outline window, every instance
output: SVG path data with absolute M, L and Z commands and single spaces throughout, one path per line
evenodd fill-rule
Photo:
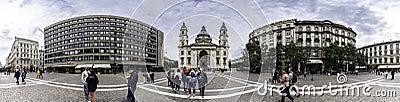
M 183 57 L 179 58 L 181 59 L 181 65 L 185 64 L 184 63 L 184 58 Z
M 289 31 L 285 31 L 286 35 L 286 36 L 290 36 L 291 34 L 291 32 Z
M 216 51 L 216 55 L 219 55 L 219 51 Z
M 223 64 L 226 65 L 226 62 L 227 58 L 223 58 Z
M 191 64 L 191 57 L 188 57 L 187 60 L 188 64 Z
M 393 58 L 390 58 L 390 63 L 393 63 Z
M 306 31 L 310 31 L 311 29 L 312 28 L 308 26 L 306 29 Z
M 225 50 L 223 55 L 226 56 L 227 54 L 227 52 Z
M 220 62 L 220 58 L 218 57 L 216 57 L 216 63 L 218 66 Z
M 181 55 L 184 55 L 184 51 L 181 51 Z M 135 45 L 135 47 L 136 47 L 136 46 Z
M 302 27 L 299 27 L 298 30 L 301 31 L 303 30 Z
M 286 24 L 286 27 L 290 27 L 290 24 Z
M 188 51 L 188 55 L 191 55 L 191 51 Z

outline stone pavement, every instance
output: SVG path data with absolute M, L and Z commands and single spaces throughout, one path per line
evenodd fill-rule
M 281 98 L 278 94 L 279 90 L 272 90 L 273 95 L 260 95 L 257 90 L 264 84 L 265 80 L 268 81 L 271 76 L 269 73 L 264 73 L 258 74 L 236 71 L 221 73 L 220 72 L 212 73 L 208 73 L 209 81 L 206 87 L 205 98 L 199 97 L 199 91 L 196 92 L 196 97 L 192 98 L 187 98 L 188 94 L 183 92 L 183 86 L 178 93 L 173 92 L 167 85 L 166 73 L 162 72 L 155 72 L 155 83 L 143 83 L 144 79 L 141 72 L 139 74 L 139 80 L 138 87 L 135 93 L 137 101 L 142 102 L 175 102 L 173 101 L 182 102 L 203 102 L 207 101 L 212 102 L 249 102 L 247 101 L 266 102 L 277 101 Z M 44 78 L 36 78 L 35 73 L 28 73 L 27 84 L 23 85 L 15 85 L 15 80 L 12 76 L 0 75 L 0 91 L 2 94 L 0 100 L 5 101 L 84 101 L 82 86 L 83 86 L 80 81 L 80 74 L 48 73 L 44 74 Z M 377 91 L 387 90 L 385 91 L 399 90 L 400 86 L 400 76 L 396 75 L 395 80 L 385 79 L 372 73 L 362 73 L 358 75 L 347 75 L 348 79 L 348 82 L 343 84 L 338 84 L 336 80 L 336 75 L 326 76 L 328 75 L 315 74 L 315 82 L 308 79 L 299 78 L 297 85 L 302 88 L 305 85 L 313 85 L 317 87 L 320 87 L 330 82 L 335 85 L 346 85 L 359 87 L 363 87 L 367 86 L 371 87 L 370 93 L 375 96 Z M 126 100 L 126 94 L 127 90 L 124 75 L 120 74 L 102 74 L 98 75 L 100 82 L 98 90 L 96 92 L 96 100 L 101 102 L 104 101 L 118 101 L 118 102 Z M 400 95 L 399 91 L 395 97 L 362 96 L 351 96 L 331 95 L 325 92 L 324 96 L 317 96 L 303 95 L 294 99 L 297 101 L 321 101 L 325 100 L 332 101 L 397 101 Z M 280 85 L 269 83 L 273 86 Z M 335 89 L 336 91 L 340 92 L 340 89 Z

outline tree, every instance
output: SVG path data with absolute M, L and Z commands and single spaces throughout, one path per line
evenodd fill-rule
M 298 65 L 303 66 L 307 63 L 308 58 L 305 52 L 298 47 L 293 43 L 289 43 L 291 44 L 284 46 L 285 58 L 287 62 L 288 60 L 287 64 L 288 63 L 293 67 L 291 68 L 296 69 L 300 66 Z
M 364 58 L 365 57 L 363 57 L 358 54 L 356 49 L 353 45 L 349 44 L 343 47 L 338 46 L 337 43 L 334 43 L 330 45 L 330 46 L 323 49 L 325 58 L 324 57 L 325 68 L 328 68 L 330 72 L 331 71 L 347 71 L 347 68 L 352 69 L 356 68 L 355 67 L 355 65 L 362 64 L 361 60 Z M 359 59 L 359 55 L 360 57 Z
M 246 44 L 246 48 L 248 52 L 249 56 L 250 66 L 251 72 L 260 72 L 261 62 L 261 49 L 259 45 L 260 45 L 259 41 L 255 40 L 250 40 L 249 43 Z

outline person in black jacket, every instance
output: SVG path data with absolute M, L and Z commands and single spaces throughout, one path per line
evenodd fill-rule
M 14 75 L 14 77 L 16 78 L 16 82 L 18 86 L 19 84 L 20 71 L 18 70 L 17 69 Z
M 91 71 L 90 71 L 89 75 L 86 80 L 86 81 L 88 84 L 88 89 L 91 102 L 95 102 L 94 92 L 96 91 L 97 87 L 97 86 L 99 82 L 98 78 L 95 73 L 97 72 Z

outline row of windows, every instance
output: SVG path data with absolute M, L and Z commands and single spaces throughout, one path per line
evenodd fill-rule
M 70 44 L 70 43 L 76 42 L 89 41 L 95 41 L 99 43 L 90 43 L 89 47 L 90 46 L 114 46 L 114 43 L 107 41 L 124 41 L 128 43 L 131 43 L 143 45 L 147 45 L 147 46 L 152 48 L 156 48 L 156 46 L 151 44 L 146 44 L 144 43 L 146 42 L 132 39 L 124 39 L 117 37 L 84 37 L 82 38 L 78 38 L 72 39 L 61 41 L 57 43 L 49 44 L 46 45 L 45 48 L 51 48 L 57 46 L 59 46 L 63 44 L 68 44 L 70 45 L 66 45 L 68 46 L 66 47 L 70 48 L 72 47 L 68 47 L 69 46 L 75 46 L 73 47 L 74 49 L 76 44 L 74 45 Z M 154 43 L 157 41 L 149 40 L 149 41 Z M 77 47 L 82 47 L 78 45 Z M 121 47 L 119 46 L 117 45 L 117 47 Z M 86 47 L 86 42 L 85 45 Z M 103 42 L 100 42 L 101 41 Z
M 74 55 L 83 54 L 100 54 L 98 53 L 105 54 L 111 54 L 109 55 L 115 54 L 132 55 L 147 57 L 156 58 L 156 54 L 155 56 L 156 51 L 148 51 L 144 52 L 136 50 L 122 50 L 104 49 L 76 49 L 78 50 L 73 50 L 61 52 L 49 54 L 44 57 L 49 58 L 50 58 L 62 56 Z M 152 53 L 154 54 L 151 54 Z
M 216 57 L 216 64 L 219 65 L 220 65 L 220 57 Z M 191 64 L 191 57 L 187 57 L 186 60 L 187 58 L 187 64 Z M 224 57 L 223 60 L 224 64 L 223 62 L 224 65 L 227 64 L 227 58 Z M 184 62 L 184 57 L 179 58 L 181 59 L 181 64 L 185 63 Z
M 60 58 L 57 59 L 45 60 L 45 63 L 55 63 L 60 62 L 77 61 L 113 61 L 115 58 L 115 61 L 134 61 L 139 62 L 154 63 L 157 61 L 153 59 L 148 59 L 140 57 L 136 57 L 124 56 L 115 56 L 117 57 L 111 56 L 78 56 L 76 57 Z
M 387 44 L 389 45 L 384 45 L 380 46 L 376 47 L 376 46 L 372 48 L 373 47 L 369 48 L 370 53 L 371 52 L 374 51 L 372 50 L 377 51 L 377 47 L 379 50 L 382 50 L 382 46 L 383 46 L 384 50 L 387 50 L 388 48 L 393 49 L 393 46 L 394 44 L 389 44 L 391 45 Z M 399 49 L 399 44 L 398 43 L 394 45 L 396 45 L 396 49 Z M 367 49 L 366 49 L 367 51 L 369 50 Z
M 394 53 L 394 51 L 392 50 L 388 51 L 381 51 L 376 52 L 376 51 L 372 53 L 371 51 L 369 54 L 370 57 L 373 56 L 388 55 L 393 55 Z M 397 49 L 395 54 L 400 54 L 399 49 L 398 51 Z M 381 53 L 383 52 L 383 54 Z
M 125 39 L 118 37 L 110 37 L 110 35 L 108 36 L 97 36 L 85 37 L 77 38 L 67 39 L 76 35 L 76 36 L 80 36 L 80 34 L 72 34 L 65 37 L 65 38 L 63 37 L 46 41 L 46 46 L 44 47 L 49 48 L 58 45 L 63 44 L 67 44 L 71 42 L 83 41 L 94 40 L 101 40 L 118 41 L 124 41 L 128 42 L 139 43 L 143 44 L 143 42 L 148 42 L 153 43 L 157 42 L 154 40 L 157 38 L 153 37 L 148 37 L 148 38 L 131 34 L 129 34 L 129 37 L 131 38 L 135 38 L 139 40 L 137 40 L 131 39 L 125 38 Z M 100 33 L 102 32 L 84 32 L 86 33 L 93 34 Z M 66 39 L 67 40 L 62 40 L 62 39 Z M 150 38 L 152 39 L 147 39 Z M 56 43 L 51 43 L 54 42 Z M 112 33 L 114 33 L 113 31 Z M 63 41 L 60 41 L 61 40 Z M 58 42 L 55 42 L 56 41 Z
M 399 57 L 395 57 L 397 58 L 380 58 L 379 59 L 375 58 L 373 60 L 371 59 L 369 60 L 369 64 L 372 64 L 372 62 L 375 64 L 385 64 L 396 63 L 400 63 Z M 394 59 L 397 61 L 395 62 L 394 63 Z
M 16 60 L 16 64 L 18 65 L 25 64 L 38 64 L 38 61 L 22 60 Z
M 127 25 L 123 23 L 127 23 L 131 25 L 136 26 L 142 27 L 146 29 L 150 29 L 150 27 L 148 27 L 145 25 L 135 22 L 123 19 L 112 18 L 104 17 L 93 17 L 91 18 L 85 18 L 81 19 L 73 20 L 59 24 L 58 24 L 55 26 L 49 28 L 46 30 L 56 30 L 66 26 L 71 27 L 71 25 L 81 25 L 98 24 L 105 24 L 120 25 L 124 26 Z M 115 21 L 120 22 L 122 23 L 110 22 L 108 21 Z M 85 22 L 86 23 L 81 23 L 81 22 Z M 101 21 L 98 21 L 99 20 Z
M 49 32 L 45 32 L 51 35 L 45 37 L 45 38 L 49 38 L 50 39 L 56 37 L 62 36 L 66 34 L 75 32 L 80 31 L 97 30 L 110 30 L 114 31 L 114 30 L 126 32 L 130 32 L 143 35 L 152 34 L 151 32 L 146 32 L 149 30 L 142 29 L 137 27 L 131 28 L 127 29 L 129 28 L 122 27 L 106 26 L 84 26 L 86 27 L 81 27 L 77 28 L 65 29 L 64 31 L 60 31 L 54 32 L 56 31 Z
M 139 46 L 137 45 L 133 45 L 117 43 L 113 43 L 105 42 L 107 43 L 97 42 L 90 42 L 92 43 L 88 43 L 72 44 L 67 46 L 59 47 L 47 50 L 46 52 L 50 53 L 51 52 L 55 52 L 57 51 L 70 49 L 74 48 L 78 48 L 93 47 L 107 47 L 114 48 L 112 47 L 123 48 L 128 48 L 140 50 L 148 52 L 151 52 L 155 53 L 156 52 L 155 48 L 150 48 L 149 46 L 151 45 L 149 45 L 146 47 Z
M 223 55 L 226 56 L 227 54 L 227 52 L 225 51 L 223 51 Z M 191 51 L 187 51 L 187 55 L 191 55 Z M 220 55 L 220 51 L 216 51 L 216 55 Z M 181 51 L 181 55 L 184 55 L 184 51 Z

